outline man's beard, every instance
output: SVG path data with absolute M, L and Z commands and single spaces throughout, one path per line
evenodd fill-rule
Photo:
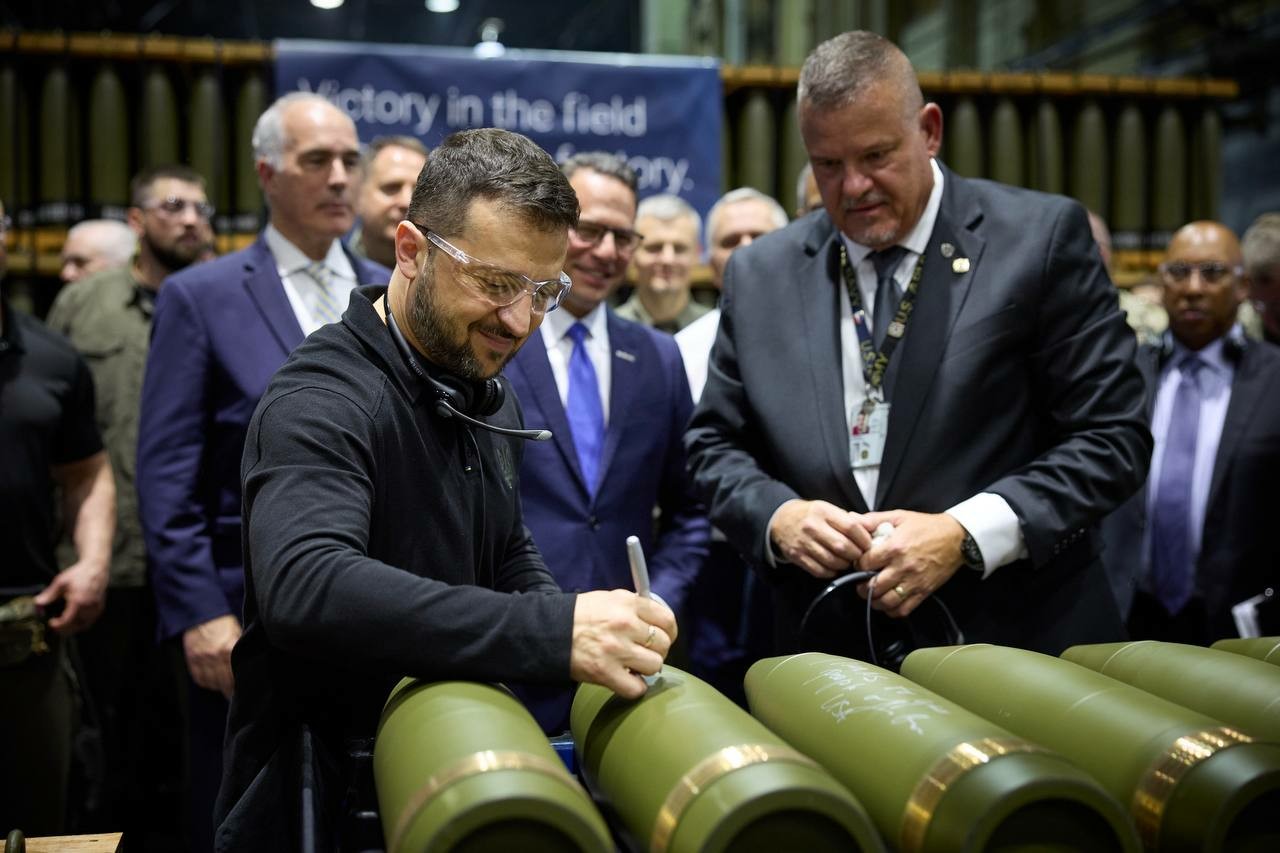
M 157 261 L 162 266 L 170 273 L 176 272 L 194 263 L 204 247 L 198 239 L 185 244 L 181 241 L 175 241 L 172 247 L 165 247 L 144 237 L 150 251 Z
M 414 282 L 412 294 L 409 301 L 409 323 L 415 337 L 428 357 L 451 374 L 467 380 L 480 382 L 499 372 L 519 347 L 514 347 L 493 373 L 489 374 L 474 352 L 465 333 L 461 341 L 454 341 L 435 297 L 434 276 L 428 261 Z M 490 330 L 492 334 L 510 335 L 501 330 Z

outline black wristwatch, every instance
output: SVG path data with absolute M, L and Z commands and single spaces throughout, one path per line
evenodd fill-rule
M 968 568 L 980 570 L 984 569 L 984 563 L 981 551 L 972 534 L 966 530 L 965 534 L 961 547 L 961 555 L 963 563 Z

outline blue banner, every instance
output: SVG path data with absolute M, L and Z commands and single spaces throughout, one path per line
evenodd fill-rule
M 602 150 L 624 156 L 637 172 L 641 197 L 658 193 L 679 194 L 705 216 L 720 192 L 722 92 L 717 59 L 508 50 L 501 57 L 479 58 L 470 50 L 287 40 L 276 42 L 276 91 L 280 94 L 295 90 L 316 92 L 352 116 L 362 141 L 389 134 L 412 134 L 431 148 L 452 131 L 472 127 L 498 127 L 522 133 L 539 143 L 559 162 L 579 151 Z

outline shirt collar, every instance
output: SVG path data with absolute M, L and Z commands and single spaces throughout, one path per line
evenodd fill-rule
M 924 254 L 933 231 L 939 211 L 944 187 L 944 176 L 935 159 L 931 158 L 930 163 L 933 179 L 933 185 L 925 208 L 912 230 L 896 244 L 903 247 L 918 256 Z M 840 231 L 849 255 L 850 262 L 856 265 L 874 250 L 854 241 Z
M 277 270 L 282 278 L 304 270 L 314 262 L 272 225 L 268 224 L 264 232 L 264 238 L 277 264 Z M 336 276 L 350 281 L 355 281 L 355 273 L 339 241 L 336 237 L 331 243 L 323 262 Z
M 581 322 L 587 329 L 589 338 L 598 339 L 604 334 L 607 319 L 605 302 L 601 302 L 582 318 L 577 317 L 567 310 L 560 309 L 547 313 L 544 317 L 541 327 L 544 337 L 544 343 L 548 349 L 558 346 L 574 323 Z
M 1227 357 L 1224 346 L 1226 338 L 1243 336 L 1242 327 L 1238 324 L 1234 324 L 1228 332 L 1208 344 L 1200 350 L 1194 353 L 1204 364 L 1208 368 L 1219 375 L 1231 375 L 1234 370 L 1234 365 Z M 1184 357 L 1193 353 L 1174 338 L 1172 356 L 1167 363 L 1167 369 L 1180 364 Z

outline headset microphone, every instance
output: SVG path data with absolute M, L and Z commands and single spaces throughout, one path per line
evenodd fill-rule
M 466 423 L 493 433 L 526 440 L 545 441 L 554 437 L 547 429 L 511 429 L 488 424 L 461 411 L 459 407 L 472 408 L 471 402 L 473 397 L 480 398 L 475 401 L 479 414 L 492 414 L 500 409 L 505 396 L 505 388 L 495 379 L 486 380 L 482 383 L 475 383 L 479 388 L 473 393 L 455 377 L 448 377 L 451 381 L 447 382 L 429 375 L 417 361 L 398 327 L 390 307 L 388 298 L 384 295 L 383 301 L 388 328 L 399 351 L 414 374 L 428 386 L 436 401 L 434 411 L 443 418 L 456 418 Z
M 528 440 L 543 441 L 551 439 L 554 435 L 547 429 L 513 429 L 495 426 L 471 417 L 457 410 L 446 399 L 438 399 L 434 410 L 444 418 L 455 417 L 467 423 L 494 433 Z

